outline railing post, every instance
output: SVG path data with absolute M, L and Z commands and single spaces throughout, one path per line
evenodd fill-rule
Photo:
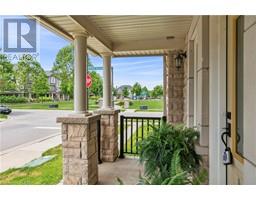
M 119 158 L 122 158 L 120 159 L 124 158 L 124 117 L 122 114 L 120 117 L 120 151 Z
M 101 156 L 101 122 L 99 119 L 97 122 L 97 133 L 98 147 L 98 164 L 101 164 L 102 163 Z
M 165 122 L 167 121 L 167 117 L 166 116 L 162 116 L 162 121 Z

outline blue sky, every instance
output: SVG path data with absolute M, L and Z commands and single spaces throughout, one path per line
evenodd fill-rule
M 112 58 L 112 64 L 114 71 L 114 86 L 118 86 L 126 84 L 132 85 L 136 82 L 139 82 L 143 86 L 147 86 L 150 90 L 156 85 L 162 84 L 162 57 L 126 57 L 122 58 Z M 69 42 L 63 38 L 56 34 L 49 31 L 41 26 L 39 36 L 40 34 L 40 62 L 42 66 L 45 70 L 50 70 L 53 65 L 56 55 L 61 48 L 69 44 Z M 90 60 L 94 66 L 102 66 L 102 59 L 97 56 L 90 56 Z M 2 46 L 2 26 L 1 24 L 0 33 L 0 49 Z M 2 18 L 0 15 L 0 25 L 2 22 Z M 98 72 L 102 75 L 101 71 Z

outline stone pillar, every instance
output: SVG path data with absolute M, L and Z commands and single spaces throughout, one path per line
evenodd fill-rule
M 111 71 L 111 54 L 109 53 L 104 53 L 102 54 L 103 60 L 103 94 L 103 109 L 110 109 L 112 106 L 112 102 L 111 104 L 112 98 L 112 85 L 111 78 L 112 80 Z
M 87 93 L 86 82 L 87 62 L 87 37 L 86 33 L 75 33 L 74 36 L 74 109 L 75 113 L 80 114 L 88 113 L 87 112 Z
M 117 158 L 119 153 L 118 150 L 118 114 L 121 110 L 112 110 L 108 109 L 110 110 L 101 110 L 93 111 L 96 113 L 101 115 L 101 160 L 107 162 L 114 162 Z
M 167 99 L 166 103 L 167 111 L 166 109 L 167 118 L 167 122 L 174 123 L 183 123 L 184 107 L 183 108 L 184 100 L 183 94 L 184 82 L 184 68 L 182 67 L 179 69 L 176 68 L 175 63 L 175 59 L 174 59 L 176 52 L 169 52 L 167 55 L 166 59 L 167 71 L 166 88 L 166 95 Z
M 64 184 L 72 184 L 76 185 L 85 184 L 96 184 L 98 181 L 98 164 L 97 141 L 97 121 L 101 119 L 99 115 L 90 115 L 92 116 L 80 117 L 75 116 L 65 117 L 61 117 L 57 118 L 57 122 L 62 123 L 62 136 L 63 158 L 63 178 Z
M 167 56 L 163 55 L 163 116 L 166 116 L 167 112 L 166 111 L 166 57 Z

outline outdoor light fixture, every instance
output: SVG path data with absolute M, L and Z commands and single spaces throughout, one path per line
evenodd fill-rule
M 184 61 L 184 60 L 187 56 L 186 52 L 180 51 L 179 51 L 176 56 L 175 59 L 175 65 L 178 70 L 181 68 Z

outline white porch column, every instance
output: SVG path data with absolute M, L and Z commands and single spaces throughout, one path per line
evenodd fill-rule
M 85 33 L 75 33 L 74 36 L 74 109 L 75 113 L 80 114 L 88 113 L 87 112 L 87 107 L 86 109 L 87 101 L 87 94 L 86 81 L 87 61 L 87 39 L 88 35 Z
M 226 20 L 226 16 L 210 16 L 209 23 L 209 184 L 225 184 L 225 167 L 222 162 L 222 155 L 225 149 L 224 145 L 221 140 L 221 135 L 223 131 L 223 127 L 226 127 L 226 100 L 227 96 L 226 85 L 226 47 L 226 33 L 227 29 Z
M 167 85 L 166 80 L 166 57 L 167 56 L 163 55 L 163 116 L 166 116 L 167 112 L 166 111 L 166 83 Z
M 186 82 L 187 86 L 186 93 L 187 96 L 186 107 L 187 108 L 186 113 L 187 118 L 186 121 L 186 125 L 189 127 L 193 127 L 194 119 L 194 42 L 193 40 L 189 40 L 188 43 L 188 53 L 187 66 Z
M 111 71 L 111 53 L 102 53 L 103 61 L 103 95 L 103 109 L 108 109 L 112 108 L 112 102 L 111 104 L 112 98 L 112 87 L 111 76 L 112 78 Z

